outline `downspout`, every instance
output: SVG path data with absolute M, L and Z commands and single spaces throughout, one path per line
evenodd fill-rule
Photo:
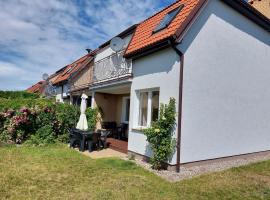
M 180 65 L 179 82 L 179 88 L 178 105 L 178 118 L 177 135 L 177 146 L 176 144 L 177 149 L 177 153 L 176 170 L 178 172 L 180 172 L 180 154 L 181 138 L 181 134 L 182 110 L 182 106 L 183 88 L 183 78 L 184 60 L 184 54 L 174 45 L 172 45 L 172 47 L 176 52 L 179 55 L 180 59 Z

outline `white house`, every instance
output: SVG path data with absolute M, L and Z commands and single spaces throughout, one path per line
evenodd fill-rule
M 178 144 L 175 154 L 169 164 L 177 169 L 183 164 L 266 151 L 270 150 L 270 92 L 269 88 L 270 82 L 270 20 L 260 13 L 243 0 L 182 0 L 176 2 L 139 24 L 125 53 L 125 57 L 132 60 L 132 80 L 130 92 L 130 110 L 128 151 L 136 155 L 151 157 L 151 150 L 140 128 L 149 126 L 155 115 L 155 107 L 161 103 L 168 103 L 170 97 L 174 97 L 177 101 L 178 114 L 177 127 L 175 134 Z
M 177 141 L 175 152 L 169 163 L 171 169 L 179 170 L 180 165 L 210 160 L 261 152 L 270 151 L 270 81 L 270 20 L 250 5 L 245 0 L 179 0 L 140 23 L 131 27 L 116 36 L 122 39 L 122 49 L 115 52 L 110 44 L 111 40 L 103 44 L 90 55 L 89 59 L 93 60 L 91 67 L 88 93 L 92 100 L 91 106 L 98 106 L 103 110 L 102 123 L 112 126 L 124 125 L 129 128 L 118 138 L 129 142 L 124 151 L 138 156 L 151 157 L 151 149 L 142 130 L 158 117 L 160 103 L 168 104 L 170 97 L 176 98 L 177 108 L 177 122 L 174 135 Z M 70 71 L 80 67 L 71 63 L 54 82 L 61 86 L 68 80 Z M 83 57 L 74 63 L 78 62 L 87 57 Z M 79 77 L 75 80 L 80 82 Z M 102 128 L 101 123 L 98 128 Z

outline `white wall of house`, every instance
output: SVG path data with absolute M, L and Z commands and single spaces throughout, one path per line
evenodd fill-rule
M 63 103 L 65 98 L 67 98 L 69 94 L 67 93 L 69 92 L 67 84 L 62 85 L 64 86 L 61 85 L 56 87 L 56 102 L 60 102 Z
M 61 102 L 62 103 L 63 102 L 62 91 L 62 86 L 56 86 L 56 90 L 55 88 L 56 92 L 56 97 L 55 95 L 56 99 L 56 102 Z
M 107 46 L 102 49 L 98 51 L 96 56 L 94 62 L 98 62 L 98 61 L 103 59 L 115 53 L 110 47 L 109 45 Z M 132 36 L 132 34 L 131 34 L 123 38 L 123 39 L 125 42 L 124 48 L 126 48 L 130 41 Z
M 169 48 L 164 50 L 163 50 L 139 59 L 133 61 L 133 79 L 131 87 L 130 119 L 129 128 L 129 135 L 128 150 L 142 155 L 151 156 L 152 154 L 150 148 L 142 131 L 136 130 L 134 129 L 138 129 L 139 110 L 139 106 L 138 91 L 148 89 L 158 88 L 160 93 L 159 102 L 168 104 L 170 97 L 174 97 L 177 101 L 179 93 L 179 82 L 180 64 L 179 57 L 173 49 Z M 171 164 L 176 164 L 176 156 L 174 155 L 171 161 Z
M 270 150 L 270 34 L 254 23 L 225 4 L 220 1 L 215 0 L 211 0 L 189 31 L 179 47 L 185 53 L 184 68 L 184 76 L 182 126 L 181 149 L 181 163 L 184 163 L 230 156 L 255 152 Z M 136 141 L 131 143 L 130 148 L 134 149 L 142 143 L 142 135 Z

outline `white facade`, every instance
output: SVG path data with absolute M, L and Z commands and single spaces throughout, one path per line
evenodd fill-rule
M 68 85 L 66 84 L 58 86 L 56 88 L 56 102 L 58 102 L 63 103 L 65 98 L 67 98 L 69 94 L 68 94 L 69 92 Z
M 182 129 L 181 140 L 181 163 L 191 162 L 250 153 L 270 150 L 270 91 L 269 87 L 270 83 L 270 34 L 250 20 L 220 1 L 211 0 L 186 35 L 179 48 L 185 55 L 184 65 Z
M 97 52 L 97 53 L 94 60 L 95 63 L 115 53 L 110 47 L 109 45 L 105 47 Z M 132 36 L 132 35 L 133 34 L 129 35 L 122 39 L 126 42 L 125 43 L 124 48 L 126 48 L 130 41 Z
M 179 57 L 173 49 L 169 48 L 155 53 L 134 61 L 133 62 L 133 79 L 131 87 L 130 117 L 129 128 L 129 135 L 128 150 L 142 155 L 151 156 L 151 150 L 146 140 L 146 138 L 138 126 L 139 112 L 139 102 L 138 91 L 143 90 L 159 90 L 160 94 L 159 98 L 159 102 L 168 104 L 170 97 L 175 98 L 177 103 L 176 107 L 178 107 L 179 83 L 180 64 Z M 171 160 L 171 164 L 176 164 L 176 153 Z
M 129 35 L 123 38 L 124 44 L 123 48 L 121 51 L 117 52 L 113 51 L 110 46 L 109 44 L 105 47 L 99 50 L 96 55 L 94 60 L 95 62 L 93 70 L 93 82 L 98 83 L 100 83 L 106 81 L 124 77 L 131 74 L 132 69 L 132 65 L 131 60 L 128 60 L 123 57 L 124 52 L 131 39 L 132 35 L 132 34 Z

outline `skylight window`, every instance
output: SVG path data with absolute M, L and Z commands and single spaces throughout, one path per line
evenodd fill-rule
M 183 3 L 182 5 L 181 5 L 177 8 L 173 10 L 168 13 L 167 14 L 162 20 L 159 24 L 155 29 L 153 32 L 154 33 L 158 32 L 168 27 L 169 25 L 180 11 L 183 9 L 184 5 Z

